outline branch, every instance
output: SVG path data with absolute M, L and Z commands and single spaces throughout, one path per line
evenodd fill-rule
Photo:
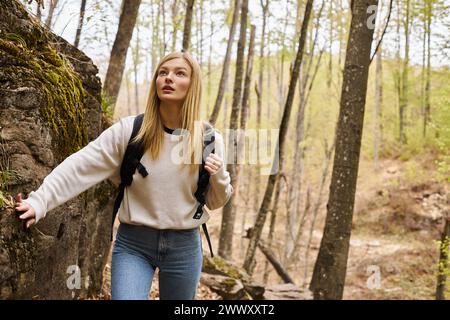
M 386 31 L 389 23 L 392 10 L 393 0 L 390 0 L 389 10 L 387 19 L 383 32 L 379 41 L 371 58 L 369 62 L 369 66 L 370 65 L 374 57 L 375 56 L 382 41 Z
M 266 245 L 262 239 L 260 239 L 257 245 L 266 258 L 271 264 L 274 268 L 276 272 L 285 283 L 290 283 L 295 284 L 292 278 L 288 273 L 284 266 L 276 259 L 275 255 L 270 248 Z M 252 235 L 253 228 L 251 228 L 246 230 L 247 232 L 244 238 L 251 238 L 251 233 Z

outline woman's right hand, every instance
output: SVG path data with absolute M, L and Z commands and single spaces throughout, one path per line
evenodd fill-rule
M 27 203 L 22 201 L 22 195 L 20 192 L 15 198 L 16 203 L 15 204 L 16 209 L 15 207 L 16 212 L 24 212 L 18 217 L 21 219 L 25 221 L 26 223 L 26 228 L 28 228 L 32 226 L 32 225 L 36 223 L 36 215 L 35 211 L 33 207 Z

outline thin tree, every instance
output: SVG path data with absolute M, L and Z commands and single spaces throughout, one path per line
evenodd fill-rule
M 329 199 L 327 205 L 327 214 L 324 231 L 310 286 L 315 299 L 342 299 L 346 273 L 349 246 L 358 170 L 367 86 L 371 47 L 374 29 L 370 23 L 376 12 L 378 0 L 370 0 L 366 1 L 352 1 L 352 15 L 343 78 L 339 116 L 336 133 L 336 145 L 330 189 Z
M 166 9 L 165 7 L 166 1 L 163 0 L 159 2 L 160 4 L 159 13 L 161 14 L 162 12 L 162 38 L 163 40 L 160 46 L 160 57 L 161 57 L 165 56 L 167 48 L 166 33 L 167 35 L 166 24 Z
M 309 70 L 308 70 L 301 83 L 299 107 L 297 115 L 296 144 L 294 159 L 294 165 L 293 180 L 297 186 L 297 191 L 291 183 L 289 194 L 288 215 L 287 221 L 288 223 L 285 241 L 285 259 L 290 264 L 293 260 L 293 258 L 300 246 L 300 241 L 306 220 L 307 210 L 304 211 L 299 220 L 301 190 L 303 176 L 304 160 L 307 150 L 307 145 L 302 145 L 302 141 L 307 137 L 310 126 L 310 120 L 305 124 L 304 115 L 311 91 L 320 65 L 324 50 L 322 49 L 319 54 L 312 77 Z M 307 69 L 313 64 L 311 60 Z M 289 246 L 291 241 L 294 246 Z M 310 77 L 309 85 L 307 86 Z M 294 229 L 297 225 L 297 230 Z
M 36 0 L 36 6 L 37 4 L 36 12 L 36 16 L 40 22 L 42 18 L 42 13 L 41 8 L 41 6 L 43 10 L 44 8 L 44 4 L 43 0 Z
M 257 132 L 260 132 L 261 127 L 262 107 L 262 102 L 264 90 L 264 78 L 263 76 L 265 68 L 265 48 L 266 28 L 267 18 L 269 7 L 269 0 L 264 0 L 266 1 L 260 0 L 260 4 L 262 8 L 263 16 L 261 40 L 260 48 L 259 63 L 259 71 L 258 82 L 255 88 L 257 96 Z M 255 193 L 256 203 L 259 203 L 260 190 L 261 180 L 261 170 L 259 163 L 260 148 L 259 137 L 259 133 L 257 136 L 257 152 L 258 160 L 256 168 L 257 172 L 257 180 L 255 184 Z
M 312 88 L 322 58 L 323 50 L 320 53 L 313 72 L 312 70 L 314 59 L 314 53 L 317 45 L 320 26 L 320 22 L 322 18 L 322 13 L 325 6 L 325 1 L 322 1 L 322 4 L 315 18 L 315 22 L 309 32 L 314 35 L 311 45 L 310 52 L 301 67 L 301 71 L 299 81 L 299 99 L 297 116 L 296 121 L 295 136 L 294 159 L 292 169 L 292 179 L 295 183 L 290 184 L 287 201 L 288 202 L 287 219 L 287 231 L 285 235 L 285 250 L 284 255 L 286 259 L 289 256 L 292 249 L 292 244 L 295 237 L 295 228 L 297 225 L 298 216 L 303 175 L 304 159 L 306 152 L 306 146 L 302 142 L 307 134 L 305 126 L 304 116 L 308 98 Z M 274 202 L 275 204 L 279 201 L 275 196 Z M 272 215 L 276 214 L 276 210 L 272 210 Z
M 160 8 L 159 1 L 156 0 L 157 11 L 155 15 L 154 8 L 154 3 L 152 0 L 151 5 L 152 35 L 152 39 L 151 56 L 152 74 L 155 72 L 157 64 L 159 50 L 161 46 L 160 41 L 159 33 L 160 23 Z
M 178 0 L 173 0 L 171 7 L 172 29 L 173 27 L 172 36 L 172 43 L 171 50 L 172 52 L 176 50 L 176 43 L 177 39 L 178 31 L 180 28 L 181 18 L 178 13 L 179 9 L 179 4 Z M 192 14 L 192 10 L 191 13 L 189 14 Z
M 194 3 L 194 0 L 188 0 L 187 3 L 185 18 L 184 30 L 183 37 L 183 45 L 182 43 L 183 50 L 189 50 L 191 34 L 192 15 Z
M 240 0 L 234 0 L 233 15 L 228 39 L 226 52 L 223 64 L 222 74 L 219 83 L 219 87 L 216 100 L 211 114 L 209 120 L 210 123 L 214 125 L 216 122 L 220 111 L 220 107 L 222 103 L 224 97 L 226 84 L 228 79 L 232 48 L 237 24 L 240 5 Z M 226 118 L 226 112 L 225 114 L 225 120 Z
M 74 46 L 78 49 L 81 33 L 84 21 L 85 9 L 87 0 L 82 0 L 81 3 L 79 18 L 78 25 L 75 38 Z
M 450 245 L 450 216 L 447 217 L 439 246 L 440 252 L 438 267 L 437 285 L 436 292 L 436 300 L 446 300 L 447 275 L 449 272 L 449 259 L 450 253 L 449 255 Z
M 382 55 L 383 51 L 381 42 L 377 50 L 376 56 L 375 79 L 375 97 L 374 120 L 373 128 L 374 132 L 374 166 L 377 171 L 379 168 L 379 154 L 380 146 L 382 142 L 382 102 L 383 98 L 382 77 Z M 377 42 L 381 41 L 381 36 L 382 29 L 377 34 Z
M 329 52 L 328 68 L 327 79 L 327 90 L 331 90 L 331 86 L 333 69 L 332 47 L 334 38 L 333 35 L 334 27 L 333 14 L 334 10 L 333 5 L 333 1 L 329 1 L 329 11 L 328 15 L 329 23 L 329 48 L 328 46 Z
M 308 271 L 309 253 L 312 241 L 313 232 L 315 228 L 315 224 L 317 220 L 318 215 L 320 206 L 322 202 L 323 193 L 326 181 L 329 174 L 329 168 L 331 161 L 332 152 L 335 145 L 335 140 L 329 148 L 328 145 L 327 140 L 325 140 L 324 148 L 325 154 L 325 159 L 324 159 L 322 175 L 320 184 L 319 189 L 315 203 L 312 210 L 312 216 L 307 240 L 305 248 L 304 263 L 304 282 L 306 285 L 308 275 Z M 295 254 L 300 250 L 294 250 L 294 254 L 292 258 L 294 260 L 296 259 Z M 297 241 L 296 246 L 298 242 Z
M 286 38 L 288 23 L 291 19 L 289 16 L 289 0 L 287 2 L 285 15 L 283 29 L 281 33 L 281 37 L 279 41 L 279 50 L 281 53 L 281 59 L 279 60 L 279 64 L 274 64 L 277 69 L 275 74 L 277 79 L 277 83 L 278 89 L 277 99 L 280 110 L 283 106 L 284 98 L 285 94 L 284 77 L 284 67 L 285 61 L 287 54 L 287 47 L 285 43 L 287 36 Z M 282 112 L 278 112 L 279 116 L 281 117 Z M 280 119 L 276 119 L 278 124 L 279 120 Z
M 196 49 L 197 49 L 199 61 L 200 65 L 203 65 L 203 53 L 204 33 L 204 1 L 200 0 L 198 3 L 199 19 L 196 14 L 197 21 L 198 19 L 197 32 L 197 38 L 198 44 Z
M 51 28 L 54 12 L 59 0 L 50 0 L 50 4 L 49 11 L 47 18 L 45 22 L 45 24 L 49 29 Z
M 431 108 L 430 97 L 430 90 L 431 68 L 431 31 L 432 11 L 433 7 L 432 4 L 432 0 L 425 0 L 425 32 L 424 39 L 427 38 L 427 43 L 426 45 L 427 49 L 426 56 L 427 56 L 424 94 L 423 109 L 423 137 L 426 138 L 427 125 L 430 120 L 430 112 Z M 425 57 L 425 51 L 424 54 Z
M 233 200 L 237 195 L 239 191 L 236 187 L 237 140 L 236 134 L 238 125 L 238 120 L 241 103 L 241 97 L 243 76 L 244 64 L 244 53 L 246 42 L 248 7 L 248 0 L 243 0 L 241 6 L 240 35 L 237 48 L 236 69 L 231 113 L 230 118 L 230 123 L 229 127 L 230 131 L 230 135 L 228 140 L 229 146 L 229 157 L 233 157 L 232 161 L 228 161 L 227 170 L 230 174 L 231 182 L 235 191 L 223 209 L 221 227 L 219 239 L 219 248 L 218 252 L 220 256 L 227 259 L 231 259 L 232 255 L 232 244 L 236 212 L 236 208 L 231 205 L 235 202 Z
M 302 63 L 304 49 L 308 26 L 312 10 L 313 0 L 308 0 L 305 10 L 299 41 L 297 53 L 292 70 L 290 83 L 285 105 L 281 121 L 276 152 L 279 152 L 274 156 L 279 156 L 279 161 L 273 161 L 272 173 L 269 177 L 263 200 L 256 219 L 245 257 L 243 267 L 250 274 L 252 274 L 255 264 L 255 252 L 259 241 L 261 237 L 262 232 L 268 212 L 271 206 L 272 195 L 275 188 L 275 184 L 279 174 L 283 172 L 284 153 L 286 136 L 296 87 L 299 76 L 300 66 Z
M 139 93 L 138 76 L 138 72 L 139 66 L 141 63 L 140 50 L 140 46 L 139 23 L 137 23 L 136 30 L 136 40 L 134 48 L 132 48 L 133 71 L 134 79 L 134 111 L 137 115 L 139 112 Z
M 255 31 L 256 27 L 252 24 L 251 28 L 249 45 L 247 59 L 247 63 L 244 82 L 244 87 L 242 99 L 242 103 L 240 117 L 240 122 L 238 142 L 238 156 L 239 158 L 236 167 L 235 185 L 238 186 L 243 166 L 242 164 L 243 160 L 244 152 L 240 152 L 245 148 L 245 131 L 249 114 L 249 106 L 250 88 L 252 80 L 253 64 L 254 51 Z
M 115 103 L 118 96 L 125 66 L 125 62 L 127 53 L 130 43 L 137 18 L 138 13 L 141 0 L 124 0 L 122 4 L 122 11 L 120 15 L 119 24 L 114 43 L 111 51 L 109 63 L 104 83 L 104 91 L 105 95 L 113 107 L 113 112 L 115 108 Z
M 209 50 L 207 68 L 207 75 L 208 79 L 207 84 L 207 100 L 208 102 L 206 111 L 208 116 L 210 114 L 211 94 L 211 82 L 212 62 L 212 56 L 213 40 L 214 28 L 215 26 L 211 12 L 210 13 L 210 25 L 209 46 Z
M 404 51 L 404 56 L 402 68 L 402 72 L 400 82 L 399 112 L 399 140 L 401 144 L 405 144 L 407 142 L 406 131 L 405 133 L 406 121 L 405 117 L 406 115 L 406 110 L 408 106 L 408 92 L 409 88 L 408 83 L 409 61 L 410 38 L 411 4 L 411 0 L 406 0 L 406 15 L 404 25 L 405 46 Z
M 238 155 L 239 159 L 236 168 L 235 186 L 239 189 L 240 181 L 243 174 L 243 164 L 242 158 L 244 154 L 246 144 L 245 137 L 245 131 L 250 112 L 250 102 L 249 100 L 251 89 L 253 66 L 254 53 L 255 33 L 256 28 L 255 25 L 251 25 L 249 48 L 248 49 L 246 72 L 245 73 L 244 88 L 242 100 L 242 105 L 240 117 L 240 126 L 238 142 Z M 238 193 L 241 199 L 243 199 L 245 204 L 248 203 L 250 196 L 250 182 L 243 189 L 248 191 L 244 193 Z M 242 226 L 244 226 L 246 218 L 247 208 L 245 208 L 242 222 Z M 248 176 L 250 180 L 252 174 L 252 170 L 249 170 Z M 241 250 L 243 253 L 243 238 L 241 238 Z M 233 203 L 232 206 L 236 207 L 237 203 Z M 232 199 L 236 202 L 236 198 Z

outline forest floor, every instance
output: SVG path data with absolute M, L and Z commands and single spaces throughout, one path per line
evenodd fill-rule
M 359 171 L 344 295 L 344 299 L 434 299 L 436 287 L 436 276 L 439 254 L 437 242 L 440 238 L 444 223 L 444 215 L 450 215 L 450 184 L 436 180 L 435 154 L 422 154 L 406 161 L 398 159 L 387 159 L 380 161 L 379 170 L 374 170 L 372 162 L 366 159 L 361 159 Z M 314 229 L 307 267 L 308 272 L 305 280 L 304 245 L 300 250 L 300 260 L 288 270 L 298 285 L 308 287 L 321 240 L 326 212 L 325 206 L 328 196 L 324 196 L 323 205 Z M 280 278 L 272 271 L 268 283 L 281 283 Z M 276 231 L 282 234 L 287 229 L 284 223 L 278 223 Z M 263 263 L 259 263 L 256 274 L 263 274 Z M 284 244 L 281 240 L 278 244 L 278 253 L 283 251 Z
M 375 170 L 370 159 L 361 159 L 358 177 L 358 181 L 344 295 L 344 299 L 434 299 L 436 287 L 436 276 L 439 254 L 437 241 L 443 228 L 444 214 L 450 214 L 450 187 L 448 183 L 436 181 L 436 167 L 433 152 L 417 156 L 405 161 L 398 159 L 385 159 L 380 161 L 379 169 Z M 309 283 L 320 244 L 326 213 L 325 207 L 328 196 L 323 197 L 323 202 L 313 234 L 308 262 L 305 266 L 304 245 L 301 247 L 298 261 L 288 269 L 296 284 L 306 289 Z M 248 239 L 242 239 L 241 222 L 237 218 L 234 245 L 234 262 L 241 266 Z M 208 226 L 215 251 L 216 253 L 221 220 L 220 209 L 212 212 Z M 276 233 L 280 239 L 274 245 L 274 252 L 281 257 L 285 245 L 281 239 L 286 230 L 286 223 L 281 219 L 277 222 Z M 257 265 L 254 273 L 256 281 L 263 282 L 265 259 L 258 250 L 257 255 Z M 196 299 L 217 299 L 221 298 L 200 283 Z M 283 283 L 271 267 L 266 285 L 273 285 Z M 109 299 L 109 262 L 105 271 L 105 289 L 103 298 Z M 151 297 L 158 298 L 157 276 L 156 275 L 152 287 Z M 250 210 L 247 219 L 246 226 L 251 226 L 257 210 Z M 204 252 L 210 254 L 203 234 L 202 235 Z M 306 227 L 310 224 L 307 218 Z
M 444 226 L 444 216 L 450 214 L 450 190 L 449 185 L 434 179 L 436 170 L 433 154 L 423 154 L 406 162 L 398 159 L 389 159 L 381 161 L 379 172 L 371 169 L 372 164 L 368 163 L 363 167 L 358 184 L 357 200 L 355 206 L 344 299 L 434 299 L 436 288 L 436 277 L 439 254 L 438 241 Z
M 437 180 L 435 160 L 436 156 L 432 151 L 411 158 L 406 161 L 401 159 L 384 159 L 379 161 L 379 169 L 375 171 L 371 159 L 361 159 L 359 171 L 344 295 L 344 299 L 434 299 L 436 287 L 436 277 L 439 254 L 437 242 L 440 238 L 444 225 L 444 216 L 450 214 L 450 184 Z M 308 287 L 318 252 L 325 222 L 327 195 L 325 195 L 312 236 L 311 246 L 306 266 L 307 274 L 305 278 L 305 245 L 301 245 L 298 261 L 288 268 L 290 274 L 298 285 L 304 289 Z M 285 245 L 282 235 L 286 234 L 286 224 L 282 218 L 278 220 L 275 233 L 279 240 L 275 242 L 273 249 L 281 261 Z M 242 232 L 235 232 L 234 259 L 242 266 L 243 251 L 240 239 Z M 254 272 L 256 280 L 263 281 L 265 259 L 259 251 L 257 257 L 258 263 Z M 220 226 L 220 217 L 216 214 L 210 221 L 213 236 L 217 237 Z M 271 266 L 267 284 L 272 285 L 282 282 Z M 309 219 L 307 217 L 303 234 L 309 233 Z M 245 226 L 253 226 L 248 221 Z M 244 249 L 248 243 L 244 239 Z M 269 217 L 265 224 L 269 225 Z M 282 211 L 280 217 L 285 216 Z
M 405 162 L 398 159 L 389 159 L 381 162 L 380 171 L 376 172 L 370 168 L 371 163 L 366 163 L 367 167 L 360 167 L 360 171 L 351 238 L 346 283 L 344 294 L 344 299 L 434 299 L 436 288 L 436 277 L 439 254 L 438 241 L 444 226 L 444 216 L 450 214 L 450 189 L 448 183 L 439 182 L 434 178 L 436 170 L 433 154 L 424 154 Z

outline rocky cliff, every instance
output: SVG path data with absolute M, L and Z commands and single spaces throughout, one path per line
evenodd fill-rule
M 26 197 L 28 193 L 38 188 L 47 174 L 69 155 L 78 150 L 97 137 L 110 123 L 102 112 L 101 86 L 97 68 L 88 57 L 65 41 L 44 28 L 23 7 L 19 2 L 12 0 L 1 0 L 0 5 L 0 299 L 61 299 L 84 298 L 98 294 L 101 290 L 102 274 L 110 244 L 110 219 L 115 188 L 108 182 L 102 183 L 48 213 L 46 218 L 29 230 L 24 229 L 14 210 L 12 196 L 20 192 Z

